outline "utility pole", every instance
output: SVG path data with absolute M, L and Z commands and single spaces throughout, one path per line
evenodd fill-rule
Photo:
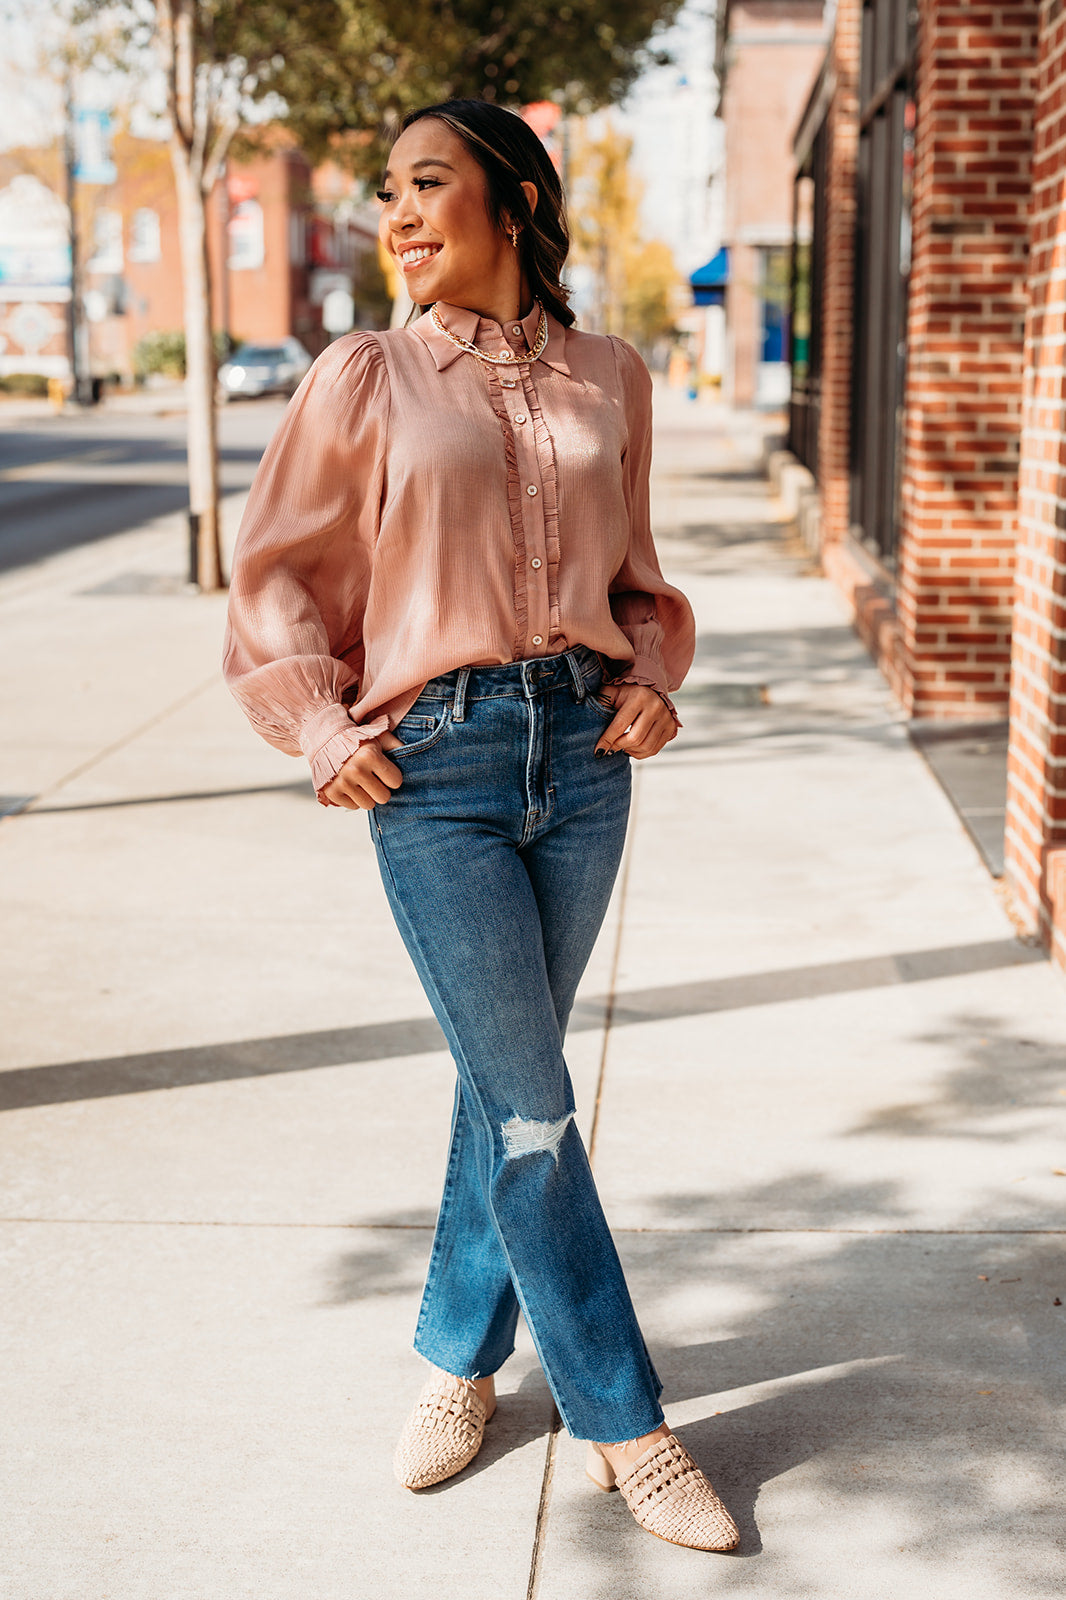
M 222 239 L 219 265 L 220 309 L 221 330 L 227 339 L 226 356 L 231 352 L 227 340 L 231 330 L 231 288 L 229 263 L 231 206 L 229 187 L 228 163 L 222 162 L 217 190 Z

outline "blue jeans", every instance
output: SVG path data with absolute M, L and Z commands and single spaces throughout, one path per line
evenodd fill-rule
M 458 1080 L 446 1179 L 414 1345 L 432 1364 L 461 1377 L 488 1376 L 510 1356 L 521 1307 L 561 1416 L 571 1435 L 610 1443 L 641 1436 L 661 1424 L 660 1384 L 642 1338 L 574 1116 L 573 1091 L 562 1048 L 569 1012 L 607 907 L 623 848 L 630 798 L 629 757 L 594 757 L 594 745 L 613 714 L 594 698 L 603 674 L 597 655 L 580 646 L 560 656 L 455 671 L 430 682 L 396 731 L 405 744 L 389 754 L 403 772 L 403 785 L 369 814 L 383 880 L 396 921 L 457 1064 Z

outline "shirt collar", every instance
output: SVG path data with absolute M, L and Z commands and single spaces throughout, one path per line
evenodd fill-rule
M 438 302 L 436 308 L 441 321 L 451 332 L 493 353 L 507 344 L 501 325 L 491 320 L 483 318 L 475 311 Z M 443 370 L 465 354 L 437 329 L 427 310 L 413 325 L 412 330 L 422 338 L 434 360 L 437 370 Z M 548 331 L 547 343 L 539 359 L 557 371 L 567 376 L 571 375 L 565 356 L 566 331 L 562 324 L 545 309 Z M 535 305 L 521 323 L 528 347 L 533 348 L 539 323 L 539 308 Z

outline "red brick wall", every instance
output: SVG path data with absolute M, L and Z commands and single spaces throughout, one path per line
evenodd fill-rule
M 1007 875 L 1018 911 L 1028 927 L 1051 938 L 1057 959 L 1066 967 L 1066 321 L 1066 9 L 1060 0 L 1041 3 L 1041 38 L 1033 156 L 1029 310 L 1025 335 L 1026 377 L 1022 447 L 1011 692 L 1011 735 L 1006 843 Z
M 241 192 L 257 199 L 263 209 L 264 255 L 262 267 L 229 271 L 230 329 L 239 339 L 273 342 L 293 333 L 304 338 L 321 321 L 306 306 L 307 274 L 303 262 L 292 263 L 289 237 L 294 219 L 309 216 L 310 167 L 296 150 L 283 149 L 231 168 L 234 177 L 244 186 Z M 222 205 L 214 203 L 212 250 L 215 291 L 215 322 L 221 327 Z
M 858 82 L 862 9 L 861 0 L 839 0 L 830 51 L 837 84 L 829 115 L 829 140 L 827 212 L 828 222 L 822 310 L 823 367 L 818 449 L 820 486 L 822 493 L 822 538 L 827 543 L 843 538 L 848 529 L 850 492 L 849 469 L 856 206 L 855 184 L 858 147 Z
M 1011 613 L 1021 411 L 1032 118 L 1035 90 L 1038 0 L 1001 0 L 990 4 L 924 0 L 920 12 L 914 197 L 898 589 L 898 672 L 904 706 L 917 716 L 978 717 L 1005 713 L 1009 689 Z

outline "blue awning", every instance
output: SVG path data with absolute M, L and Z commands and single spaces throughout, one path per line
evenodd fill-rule
M 693 273 L 690 279 L 690 286 L 694 289 L 722 289 L 729 283 L 729 267 L 728 250 L 723 246 L 706 264 Z

